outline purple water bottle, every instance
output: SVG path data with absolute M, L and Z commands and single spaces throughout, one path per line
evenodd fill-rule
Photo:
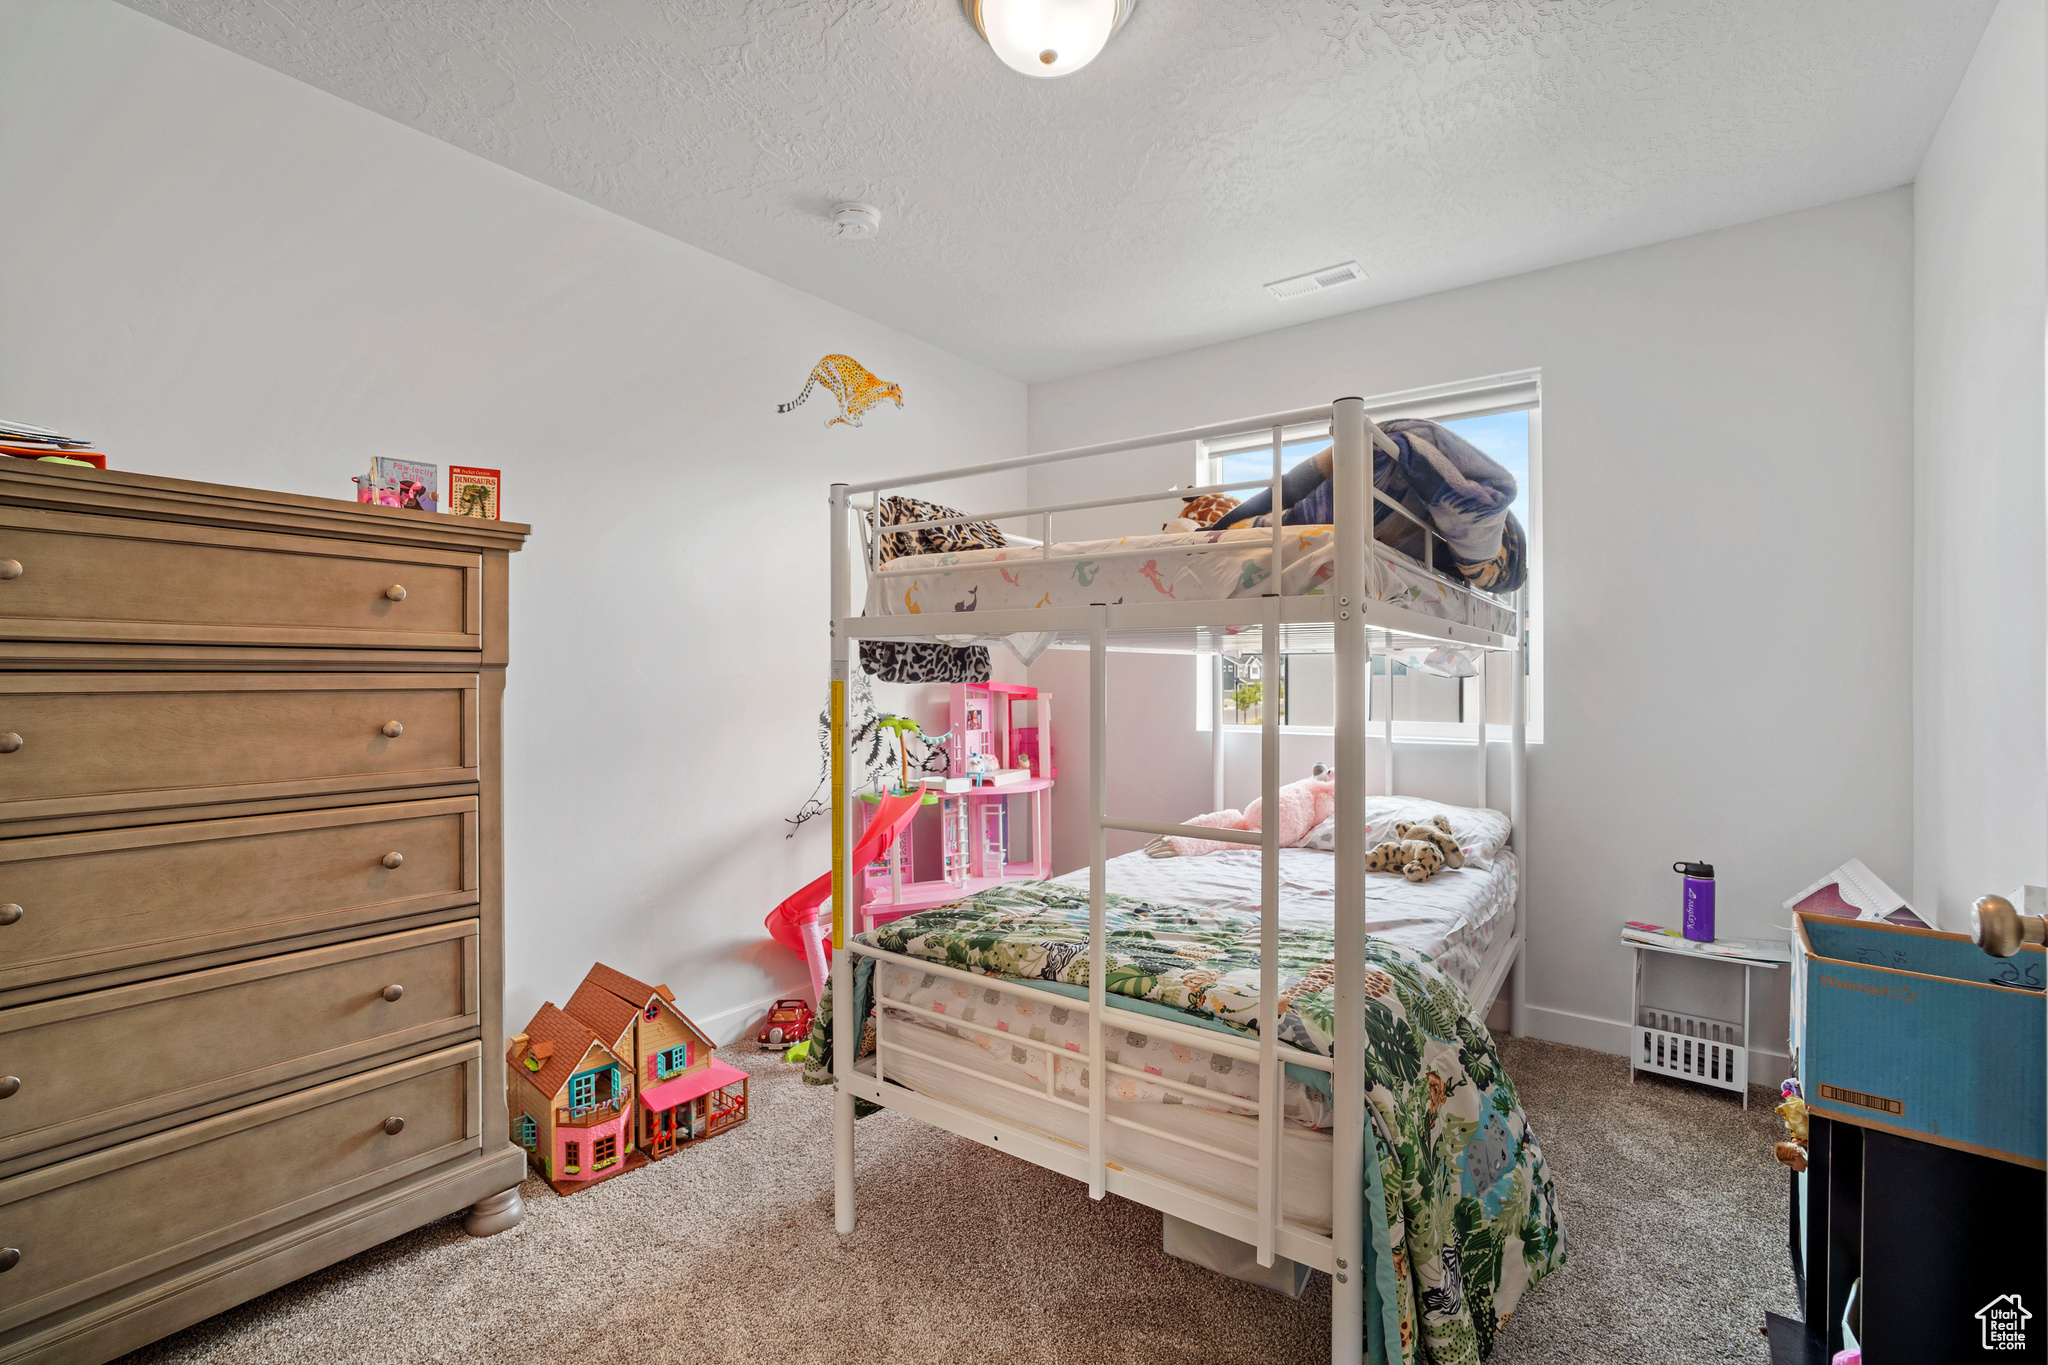
M 1715 891 L 1714 870 L 1711 864 L 1695 862 L 1674 863 L 1674 870 L 1683 876 L 1683 907 L 1682 934 L 1685 939 L 1700 942 L 1712 941 L 1715 936 Z

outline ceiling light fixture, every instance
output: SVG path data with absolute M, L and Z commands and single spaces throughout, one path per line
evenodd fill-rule
M 969 14 L 998 57 L 1012 69 L 1028 76 L 1043 78 L 1062 76 L 1077 71 L 1093 60 L 1129 16 L 1137 0 L 966 0 Z

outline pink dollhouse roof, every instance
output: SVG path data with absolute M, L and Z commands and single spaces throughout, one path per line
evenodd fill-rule
M 659 1112 L 698 1098 L 714 1090 L 748 1078 L 748 1073 L 714 1057 L 704 1069 L 687 1073 L 665 1082 L 643 1088 L 640 1093 L 641 1102 L 653 1111 Z

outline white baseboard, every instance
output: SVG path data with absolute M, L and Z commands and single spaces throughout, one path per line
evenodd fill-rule
M 708 1015 L 693 1015 L 692 1019 L 721 1047 L 752 1035 L 775 1001 L 785 994 L 803 994 L 803 992 L 774 994 Z
M 1555 1008 L 1529 1005 L 1527 1009 L 1532 1036 L 1545 1040 L 1623 1056 L 1630 1053 L 1630 1027 L 1625 1021 L 1608 1019 Z M 1780 1072 L 1788 1070 L 1790 1059 L 1787 1053 L 1755 1046 L 1749 1050 L 1752 1057 L 1772 1065 Z

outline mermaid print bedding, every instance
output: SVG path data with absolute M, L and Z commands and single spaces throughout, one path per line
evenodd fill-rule
M 1011 547 L 904 556 L 890 562 L 890 576 L 869 576 L 865 615 L 920 615 L 920 629 L 930 628 L 930 616 L 960 615 L 958 640 L 979 639 L 970 614 L 981 611 L 1257 597 L 1271 592 L 1273 551 L 1271 530 L 1242 527 L 1055 544 L 1050 561 L 1035 548 Z M 1474 595 L 1383 548 L 1368 558 L 1368 590 L 1373 596 L 1431 616 L 1500 633 L 1513 633 L 1512 608 Z M 1288 529 L 1281 544 L 1281 591 L 1288 596 L 1330 593 L 1335 572 L 1333 527 L 1318 525 Z
M 1365 1170 L 1368 1203 L 1367 1358 L 1383 1365 L 1473 1365 L 1489 1356 L 1496 1336 L 1527 1290 L 1565 1259 L 1565 1242 L 1547 1164 L 1489 1035 L 1454 982 L 1418 952 L 1369 938 L 1364 1056 L 1372 1153 Z M 1106 897 L 1108 971 L 1104 989 L 1123 1010 L 1175 1018 L 1221 1033 L 1257 1033 L 1260 923 L 1257 913 Z M 1010 883 L 879 928 L 861 939 L 887 951 L 1084 1000 L 1087 992 L 1089 896 L 1084 889 L 1050 883 Z M 1281 923 L 1279 1037 L 1284 1041 L 1328 1057 L 1335 1029 L 1333 933 L 1325 921 L 1286 920 Z M 810 1083 L 830 1084 L 835 1006 L 829 990 L 820 1005 L 805 1068 Z M 856 958 L 853 1015 L 863 1021 L 860 1052 L 872 1049 L 874 958 Z M 1305 1085 L 1328 1086 L 1325 1073 L 1290 1065 L 1287 1075 Z

